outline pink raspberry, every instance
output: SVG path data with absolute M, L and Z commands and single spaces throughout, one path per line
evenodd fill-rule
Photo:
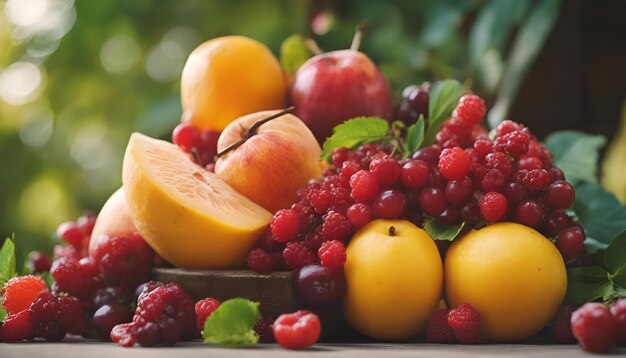
M 461 97 L 454 111 L 453 112 L 453 116 L 466 125 L 470 126 L 478 124 L 481 122 L 486 112 L 484 101 L 479 96 L 472 94 L 466 94 Z
M 460 147 L 454 147 L 452 148 L 444 149 L 441 154 L 439 159 L 438 168 L 442 175 L 449 180 L 457 180 L 462 178 L 467 175 L 470 169 L 470 158 L 466 152 Z
M 435 312 L 431 317 L 428 323 L 426 333 L 426 338 L 428 342 L 439 343 L 454 343 L 456 340 L 455 335 L 453 330 L 448 323 L 448 310 L 442 309 Z
M 456 337 L 461 344 L 474 344 L 479 342 L 481 338 L 481 316 L 471 305 L 464 303 L 450 310 L 447 317 L 448 323 L 453 330 Z
M 326 240 L 338 240 L 342 241 L 351 235 L 353 230 L 352 226 L 348 220 L 345 216 L 339 213 L 334 211 L 330 211 L 326 216 L 323 222 L 322 227 L 321 233 L 322 237 Z
M 272 218 L 270 226 L 273 237 L 278 242 L 282 243 L 295 240 L 300 233 L 301 229 L 301 220 L 299 215 L 292 209 L 282 209 L 277 211 Z
M 203 330 L 206 319 L 219 307 L 220 301 L 210 297 L 209 297 L 199 301 L 195 304 L 195 311 L 197 318 L 197 326 L 199 330 Z
M 345 246 L 341 241 L 335 240 L 331 240 L 323 243 L 318 251 L 318 255 L 320 259 L 322 265 L 331 268 L 339 268 L 343 266 L 345 262 L 346 258 L 346 250 Z
M 272 271 L 274 268 L 274 260 L 272 256 L 267 252 L 262 249 L 253 249 L 248 253 L 247 260 L 248 267 L 253 270 L 260 273 Z
M 303 242 L 289 242 L 285 248 L 283 252 L 283 257 L 286 263 L 290 268 L 294 269 L 298 269 L 304 266 L 317 263 L 318 259 L 317 255 Z
M 369 170 L 376 176 L 380 184 L 390 186 L 395 184 L 398 180 L 400 176 L 402 168 L 396 159 L 388 155 L 383 155 L 382 157 L 376 158 L 372 160 L 369 166 Z
M 332 204 L 333 199 L 332 195 L 329 190 L 321 189 L 312 189 L 309 194 L 308 199 L 317 214 L 323 214 L 329 209 Z
M 358 202 L 368 202 L 372 200 L 376 195 L 379 191 L 380 186 L 377 178 L 374 174 L 369 171 L 365 170 L 361 170 L 356 173 L 350 178 L 351 195 L 354 200 Z

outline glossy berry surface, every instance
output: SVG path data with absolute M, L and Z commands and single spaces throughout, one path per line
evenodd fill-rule
M 419 160 L 411 160 L 402 166 L 400 178 L 402 185 L 410 189 L 417 189 L 422 187 L 426 184 L 429 179 L 430 175 L 430 169 L 428 165 L 425 161 Z
M 348 220 L 353 227 L 358 229 L 359 228 L 366 225 L 368 223 L 373 220 L 373 215 L 371 207 L 366 204 L 362 203 L 357 203 L 350 206 L 347 210 L 346 215 Z
M 610 311 L 606 306 L 596 303 L 587 303 L 573 313 L 571 320 L 571 325 L 573 334 L 577 339 L 581 347 L 586 351 L 596 353 L 601 353 L 608 352 L 615 343 L 617 331 L 617 325 Z
M 52 261 L 50 257 L 47 253 L 40 251 L 31 251 L 28 256 L 28 266 L 29 270 L 33 273 L 42 273 L 50 270 L 51 265 Z
M 400 191 L 395 189 L 391 189 L 379 193 L 374 199 L 372 203 L 372 207 L 375 218 L 376 217 L 384 219 L 396 219 L 401 217 L 405 213 L 408 202 L 406 195 Z
M 565 260 L 573 259 L 579 256 L 583 252 L 584 248 L 584 242 L 585 236 L 583 231 L 580 227 L 576 226 L 571 226 L 560 231 L 557 236 L 556 245 Z
M 298 296 L 304 303 L 310 306 L 320 306 L 340 301 L 346 293 L 346 285 L 342 270 L 335 269 L 331 269 L 327 267 L 319 265 L 307 265 L 298 270 L 295 276 L 295 280 Z
M 626 299 L 622 298 L 617 301 L 611 305 L 610 310 L 616 324 L 617 334 L 617 341 L 618 345 L 622 346 L 626 346 Z
M 551 184 L 547 191 L 546 196 L 546 201 L 553 207 L 559 209 L 567 209 L 571 207 L 574 203 L 575 197 L 575 192 L 573 187 L 568 183 L 562 180 L 558 180 Z
M 297 350 L 307 348 L 315 344 L 319 339 L 321 331 L 321 324 L 319 318 L 312 312 L 300 310 L 290 314 L 284 314 L 277 318 L 273 325 L 273 330 L 274 336 L 279 345 L 284 348 Z
M 94 314 L 92 318 L 92 321 L 102 339 L 109 340 L 111 331 L 116 325 L 131 322 L 133 315 L 132 311 L 119 308 L 119 307 L 107 304 L 100 307 Z

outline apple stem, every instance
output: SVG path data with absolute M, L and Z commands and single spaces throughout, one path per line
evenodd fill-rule
M 388 231 L 390 236 L 395 236 L 396 234 L 396 230 L 394 226 L 390 226 Z
M 358 51 L 359 49 L 363 34 L 364 26 L 365 28 L 363 21 L 356 26 L 356 31 L 351 44 L 350 49 L 350 50 L 354 51 Z
M 257 131 L 260 126 L 272 120 L 282 116 L 289 113 L 296 108 L 292 106 L 281 111 L 267 117 L 259 120 L 254 123 L 248 130 L 246 137 L 232 144 L 226 148 L 222 151 L 218 153 L 216 157 L 219 158 L 223 156 L 229 152 L 237 148 L 243 144 L 249 139 L 253 136 L 257 134 Z

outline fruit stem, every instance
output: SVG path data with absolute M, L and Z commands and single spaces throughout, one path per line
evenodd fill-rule
M 396 234 L 396 230 L 394 226 L 390 226 L 388 231 L 390 236 L 395 236 Z
M 363 34 L 363 32 L 365 27 L 364 22 L 360 22 L 356 27 L 356 31 L 351 44 L 350 49 L 350 50 L 354 51 L 358 51 L 359 49 Z
M 246 136 L 242 139 L 232 144 L 226 148 L 222 151 L 218 153 L 216 157 L 219 158 L 223 156 L 229 152 L 239 147 L 240 146 L 253 136 L 257 134 L 257 131 L 260 126 L 272 120 L 282 116 L 289 113 L 295 109 L 295 107 L 291 106 L 279 112 L 257 121 L 248 129 Z

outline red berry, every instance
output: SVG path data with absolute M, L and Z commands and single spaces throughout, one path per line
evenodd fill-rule
M 248 253 L 247 260 L 248 267 L 252 270 L 262 273 L 272 271 L 274 268 L 274 259 L 269 253 L 262 249 L 253 249 Z
M 558 168 L 556 167 L 550 167 L 549 172 L 550 176 L 552 181 L 563 180 L 565 180 L 563 172 Z
M 34 336 L 34 323 L 29 310 L 25 309 L 18 313 L 6 317 L 2 326 L 2 340 L 5 342 L 15 342 L 32 339 Z
M 464 221 L 471 225 L 475 225 L 479 223 L 483 218 L 481 213 L 479 203 L 472 201 L 463 206 L 461 210 L 461 215 Z
M 571 325 L 571 319 L 573 312 L 577 310 L 576 306 L 570 305 L 566 305 L 561 307 L 557 315 L 555 326 L 555 332 L 556 338 L 558 343 L 563 344 L 573 344 L 577 342 L 577 341 L 572 332 Z
M 281 315 L 274 323 L 273 328 L 274 337 L 280 346 L 287 349 L 304 349 L 316 343 L 320 337 L 321 329 L 321 324 L 319 318 L 313 313 L 301 310 L 294 313 Z
M 454 343 L 456 340 L 455 335 L 453 330 L 448 323 L 448 310 L 442 309 L 435 312 L 431 317 L 428 323 L 426 331 L 426 341 L 434 343 Z
M 312 189 L 308 196 L 309 201 L 317 214 L 323 214 L 332 206 L 333 196 L 329 190 L 321 189 Z
M 370 202 L 379 191 L 379 185 L 377 177 L 372 173 L 366 170 L 361 170 L 355 174 L 350 178 L 351 195 L 354 200 L 358 202 Z
M 409 94 L 407 98 L 412 107 L 416 112 L 418 114 L 422 114 L 426 118 L 428 118 L 429 93 L 428 89 L 418 87 L 412 90 Z
M 488 139 L 479 139 L 474 142 L 473 147 L 476 153 L 482 158 L 489 154 L 493 149 L 493 143 Z
M 346 212 L 346 216 L 350 223 L 354 228 L 358 229 L 364 226 L 371 221 L 372 221 L 373 215 L 371 207 L 366 204 L 362 203 L 356 203 L 349 207 Z
M 402 168 L 398 162 L 392 157 L 388 155 L 384 155 L 380 157 L 373 159 L 370 164 L 369 167 L 370 172 L 374 174 L 377 177 L 378 181 L 381 185 L 390 186 L 394 185 L 398 180 L 401 174 Z
M 58 297 L 59 313 L 58 321 L 63 329 L 72 334 L 83 334 L 86 327 L 86 314 L 82 302 L 75 297 L 69 296 Z
M 559 180 L 552 183 L 549 187 L 546 193 L 545 197 L 548 204 L 555 208 L 560 209 L 567 209 L 571 207 L 574 203 L 575 197 L 575 192 L 573 187 L 568 183 L 564 181 Z
M 51 259 L 49 255 L 41 251 L 31 251 L 28 256 L 28 265 L 30 270 L 34 273 L 41 273 L 49 271 L 52 263 Z
M 295 275 L 295 286 L 299 297 L 306 304 L 310 306 L 323 306 L 331 303 L 338 302 L 344 297 L 346 290 L 346 284 L 344 275 L 342 270 L 333 269 L 319 265 L 307 265 L 298 270 Z
M 620 299 L 611 306 L 610 310 L 616 324 L 617 328 L 617 343 L 621 346 L 626 346 L 626 299 Z
M 438 189 L 432 188 L 425 188 L 420 192 L 419 197 L 419 204 L 421 209 L 427 214 L 433 217 L 439 216 L 447 207 L 447 203 L 443 191 Z
M 551 179 L 549 174 L 546 170 L 542 169 L 534 169 L 527 172 L 522 181 L 524 185 L 533 191 L 541 191 L 546 189 L 550 184 Z
M 57 228 L 56 233 L 57 236 L 65 241 L 65 242 L 78 250 L 82 249 L 83 239 L 84 235 L 83 234 L 75 222 L 64 222 Z
M 466 125 L 470 126 L 478 124 L 481 122 L 485 114 L 486 110 L 484 102 L 479 96 L 472 94 L 466 94 L 461 97 L 453 113 L 453 117 L 457 118 L 460 122 Z
M 560 210 L 554 210 L 548 217 L 545 224 L 545 228 L 548 233 L 553 236 L 556 236 L 560 231 L 564 229 L 569 225 L 571 220 L 568 215 L 564 212 Z
M 448 206 L 440 216 L 439 214 L 438 220 L 444 223 L 445 224 L 451 225 L 459 223 L 461 220 L 461 215 L 460 211 L 456 207 L 450 206 Z
M 543 169 L 543 164 L 542 162 L 539 158 L 532 156 L 522 157 L 518 162 L 518 169 L 523 170 Z
M 35 301 L 40 293 L 48 291 L 46 284 L 41 278 L 31 275 L 19 276 L 12 278 L 2 286 L 2 305 L 6 310 L 9 315 L 14 315 L 29 308 L 31 304 Z
M 456 180 L 462 178 L 468 174 L 470 167 L 470 158 L 466 152 L 460 147 L 454 147 L 452 148 L 444 149 L 441 154 L 439 159 L 438 168 L 442 175 L 449 180 Z
M 355 161 L 351 160 L 347 160 L 342 164 L 340 172 L 340 177 L 342 182 L 346 184 L 350 182 L 351 177 L 359 171 L 361 170 L 361 165 Z
M 100 307 L 94 314 L 92 318 L 92 321 L 102 339 L 110 340 L 110 334 L 114 327 L 118 325 L 130 322 L 133 316 L 133 312 L 117 307 L 119 306 L 106 304 Z
M 514 158 L 519 158 L 526 154 L 528 150 L 529 146 L 529 142 L 530 138 L 527 129 L 518 129 L 497 137 L 494 143 L 494 150 L 508 153 L 510 155 Z
M 426 147 L 422 148 L 417 151 L 412 155 L 412 159 L 420 160 L 425 162 L 431 166 L 436 166 L 439 160 L 440 155 L 442 151 L 441 147 L 437 145 L 433 145 Z
M 301 229 L 301 224 L 300 217 L 293 209 L 281 209 L 273 215 L 270 226 L 273 237 L 278 242 L 282 243 L 295 240 L 300 233 Z
M 308 265 L 314 264 L 318 262 L 318 258 L 316 254 L 303 242 L 289 242 L 283 251 L 283 257 L 286 263 L 289 267 L 293 269 L 297 269 L 302 267 Z
M 601 353 L 608 352 L 614 344 L 616 339 L 617 327 L 616 323 L 608 308 L 602 304 L 594 303 L 587 303 L 574 312 L 571 319 L 571 325 L 573 334 L 577 339 L 583 350 L 595 353 Z
M 196 148 L 196 150 L 200 148 L 202 144 L 201 131 L 199 128 L 190 124 L 178 124 L 175 128 L 172 134 L 172 139 L 173 143 L 177 145 L 182 149 L 187 152 L 191 152 L 192 148 Z
M 219 307 L 220 301 L 210 297 L 198 301 L 195 305 L 195 311 L 197 318 L 197 327 L 199 330 L 203 330 L 206 319 Z
M 515 211 L 515 220 L 517 222 L 533 228 L 538 228 L 543 221 L 544 217 L 544 211 L 540 204 L 533 200 L 524 200 L 518 204 Z
M 372 208 L 375 215 L 377 217 L 385 219 L 396 219 L 401 217 L 404 213 L 407 206 L 408 200 L 405 194 L 400 191 L 395 189 L 386 190 L 378 194 L 372 202 Z
M 331 240 L 323 243 L 318 251 L 318 255 L 320 259 L 321 264 L 326 267 L 331 268 L 339 268 L 343 266 L 345 262 L 346 258 L 346 250 L 345 246 L 341 241 L 335 240 Z
M 402 183 L 406 188 L 413 189 L 417 189 L 422 187 L 429 180 L 430 174 L 430 170 L 427 163 L 421 160 L 410 160 L 402 167 L 400 179 Z
M 522 128 L 523 127 L 519 124 L 510 120 L 506 120 L 502 122 L 496 127 L 496 134 L 498 137 Z
M 485 157 L 486 163 L 486 167 L 489 169 L 496 169 L 500 171 L 506 178 L 510 175 L 512 171 L 512 164 L 510 159 L 505 153 L 499 152 L 494 152 L 489 154 Z
M 259 341 L 262 343 L 271 343 L 275 342 L 273 332 L 273 328 L 274 319 L 271 317 L 263 317 L 258 320 L 255 324 L 253 328 L 259 337 Z
M 481 316 L 471 305 L 464 303 L 450 310 L 447 317 L 448 323 L 453 330 L 456 337 L 461 344 L 474 344 L 479 342 L 481 338 Z
M 78 261 L 70 259 L 65 259 L 61 258 L 53 262 L 50 272 L 56 283 L 59 290 L 68 293 L 77 297 L 88 297 L 102 284 L 97 276 L 98 271 L 96 266 L 88 259 Z
M 496 192 L 487 192 L 481 199 L 479 204 L 481 213 L 486 220 L 490 222 L 495 222 L 501 219 L 504 215 L 506 211 L 508 203 L 506 198 L 503 194 Z
M 326 216 L 322 224 L 321 235 L 326 240 L 343 240 L 347 238 L 351 235 L 353 230 L 352 226 L 348 220 L 345 216 L 339 213 L 334 211 L 330 211 Z
M 527 197 L 527 192 L 525 188 L 521 184 L 514 182 L 509 182 L 504 185 L 503 192 L 507 198 L 509 204 L 516 204 L 518 203 Z
M 346 148 L 340 147 L 342 148 L 338 148 L 334 149 L 331 155 L 333 165 L 338 168 L 341 168 L 342 164 L 347 160 L 348 156 L 348 149 Z
M 485 175 L 481 181 L 481 188 L 480 188 L 483 192 L 496 191 L 500 192 L 505 184 L 505 178 L 501 171 L 497 169 L 490 169 Z
M 579 256 L 583 252 L 584 246 L 584 242 L 585 236 L 583 231 L 580 227 L 576 226 L 572 226 L 567 228 L 560 231 L 557 236 L 556 245 L 565 260 L 573 259 Z
M 465 203 L 470 199 L 472 194 L 474 190 L 473 183 L 469 177 L 466 176 L 460 179 L 449 181 L 446 185 L 444 192 L 446 200 L 450 203 L 454 205 L 461 205 Z
M 83 240 L 83 248 L 88 247 L 88 242 L 94 228 L 96 220 L 96 214 L 88 213 L 81 216 L 77 219 L 76 223 L 81 233 L 82 233 L 86 240 Z

